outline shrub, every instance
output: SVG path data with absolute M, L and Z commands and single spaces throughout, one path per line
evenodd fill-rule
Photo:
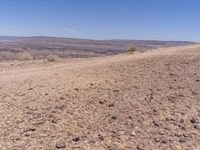
M 47 60 L 50 62 L 56 61 L 60 58 L 59 57 L 58 55 L 50 54 L 47 56 Z
M 21 61 L 26 60 L 33 60 L 34 59 L 32 55 L 31 54 L 27 52 L 22 52 L 24 53 L 18 53 L 18 57 L 16 58 L 19 60 L 23 60 Z
M 128 52 L 131 53 L 136 51 L 136 48 L 132 46 L 129 46 L 128 48 Z
M 6 51 L 1 51 L 0 54 L 0 60 L 18 60 L 22 61 L 27 60 L 33 60 L 34 59 L 32 55 L 30 53 L 26 52 L 16 52 L 18 53 Z

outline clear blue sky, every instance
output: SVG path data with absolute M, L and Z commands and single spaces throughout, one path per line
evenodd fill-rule
M 200 0 L 0 0 L 0 35 L 29 36 L 34 36 L 38 35 L 67 37 L 78 38 L 101 39 L 142 39 L 173 40 L 181 40 L 200 41 Z

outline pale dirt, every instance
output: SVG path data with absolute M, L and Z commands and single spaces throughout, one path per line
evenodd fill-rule
M 63 60 L 58 62 L 32 61 L 17 62 L 17 61 L 0 63 L 0 150 L 56 150 L 57 148 L 71 150 L 134 150 L 138 149 L 143 150 L 200 150 L 200 144 L 200 45 L 193 45 L 191 46 L 169 48 L 162 48 L 143 53 L 127 54 L 97 58 Z

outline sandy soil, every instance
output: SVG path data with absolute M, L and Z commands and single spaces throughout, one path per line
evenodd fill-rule
M 143 53 L 127 54 L 97 58 L 79 59 L 67 60 L 54 63 L 41 62 L 37 61 L 21 62 L 4 62 L 0 63 L 0 150 L 54 150 L 58 149 L 75 150 L 169 150 L 200 150 L 200 72 L 199 68 L 200 64 L 200 45 L 194 45 L 183 47 L 163 48 Z

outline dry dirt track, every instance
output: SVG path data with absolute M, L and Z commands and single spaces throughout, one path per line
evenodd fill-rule
M 83 150 L 166 150 L 200 150 L 200 144 L 200 45 L 193 45 L 191 46 L 158 49 L 148 52 L 129 55 L 121 55 L 98 58 L 71 60 L 55 63 L 29 62 L 5 62 L 0 63 L 0 150 L 52 150 L 56 149 Z

